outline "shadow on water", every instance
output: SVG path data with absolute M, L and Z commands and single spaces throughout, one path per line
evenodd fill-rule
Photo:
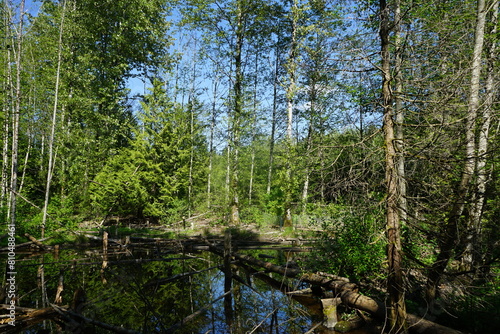
M 175 253 L 160 247 L 136 250 L 127 247 L 110 249 L 107 255 L 107 262 L 104 266 L 102 247 L 81 249 L 64 249 L 57 253 L 34 254 L 29 252 L 17 254 L 17 293 L 19 306 L 36 309 L 43 308 L 54 302 L 66 306 L 97 322 L 134 330 L 143 333 L 336 333 L 321 326 L 322 316 L 319 300 L 314 297 L 291 297 L 274 288 L 251 273 L 232 264 L 234 278 L 231 290 L 231 304 L 224 303 L 224 277 L 222 257 L 207 252 Z M 81 333 L 110 333 L 98 325 L 82 322 L 76 325 Z M 29 333 L 34 333 L 45 328 L 52 332 L 63 329 L 53 322 L 46 321 L 30 328 Z M 283 282 L 295 289 L 304 288 L 296 280 Z M 276 251 L 270 251 L 277 258 L 284 256 Z M 365 330 L 350 333 L 366 334 L 372 331 Z M 228 322 L 228 311 L 232 313 Z M 282 280 L 277 274 L 275 279 Z

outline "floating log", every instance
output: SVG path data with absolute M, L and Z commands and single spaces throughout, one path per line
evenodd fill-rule
M 9 334 L 20 333 L 33 326 L 47 320 L 52 320 L 62 327 L 66 327 L 68 330 L 72 328 L 76 330 L 79 324 L 86 323 L 100 327 L 115 333 L 124 334 L 139 334 L 140 332 L 119 327 L 91 319 L 83 316 L 71 308 L 51 304 L 50 306 L 42 309 L 34 309 L 15 306 L 15 326 L 10 325 L 7 321 L 11 319 L 0 319 L 0 332 Z M 0 304 L 0 310 L 9 310 L 10 305 L 4 304 Z
M 44 245 L 34 237 L 27 233 L 25 233 L 25 237 L 27 237 L 31 242 L 37 246 L 42 250 L 47 250 L 48 247 Z
M 334 291 L 334 294 L 339 294 L 343 304 L 349 307 L 368 312 L 380 320 L 385 321 L 387 312 L 386 307 L 383 303 L 358 293 L 359 287 L 353 283 L 349 283 L 347 279 L 338 280 L 313 273 L 302 274 L 301 270 L 280 266 L 254 258 L 252 256 L 233 253 L 234 257 L 246 263 L 264 268 L 269 271 L 274 272 L 286 277 L 295 278 L 307 283 L 321 286 Z M 409 332 L 419 334 L 461 334 L 462 332 L 433 322 L 411 314 L 407 314 L 407 320 L 409 327 Z M 217 254 L 221 255 L 221 250 L 211 244 L 210 249 Z

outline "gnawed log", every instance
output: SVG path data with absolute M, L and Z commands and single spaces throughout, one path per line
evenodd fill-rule
M 337 323 L 338 322 L 337 307 L 341 302 L 341 298 L 328 298 L 326 299 L 321 299 L 321 302 L 324 316 L 326 318 L 324 322 L 325 327 L 330 328 L 328 329 L 333 329 Z
M 61 273 L 59 278 L 58 285 L 56 292 L 56 295 L 54 300 L 54 304 L 61 305 L 62 303 L 62 292 L 64 289 L 64 275 Z
M 286 277 L 300 279 L 301 281 L 315 285 L 319 285 L 325 288 L 333 290 L 335 294 L 340 294 L 342 303 L 349 307 L 370 313 L 377 318 L 383 321 L 386 319 L 387 310 L 384 304 L 371 298 L 358 293 L 358 286 L 353 283 L 346 282 L 347 279 L 337 280 L 314 273 L 304 274 L 299 270 L 280 266 L 254 258 L 252 256 L 233 253 L 234 257 L 246 263 L 257 266 Z M 433 322 L 408 313 L 407 318 L 410 333 L 423 334 L 461 334 L 462 332 Z M 220 250 L 211 245 L 210 250 L 220 254 Z
M 291 278 L 295 278 L 308 283 L 322 286 L 325 288 L 332 290 L 336 293 L 346 290 L 354 291 L 358 291 L 357 285 L 349 282 L 347 278 L 342 278 L 342 280 L 337 280 L 314 273 L 310 273 L 302 274 L 302 271 L 298 269 L 275 265 L 269 262 L 260 260 L 248 255 L 238 254 L 236 253 L 232 256 L 249 264 L 258 266 L 287 277 Z

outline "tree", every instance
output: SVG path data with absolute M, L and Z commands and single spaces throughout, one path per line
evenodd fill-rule
M 292 204 L 292 193 L 294 186 L 294 180 L 293 161 L 295 157 L 295 140 L 293 134 L 293 126 L 294 106 L 297 90 L 296 83 L 298 72 L 298 61 L 299 43 L 298 39 L 302 37 L 299 31 L 299 27 L 300 21 L 304 12 L 302 8 L 299 8 L 299 0 L 293 0 L 290 5 L 288 21 L 289 26 L 289 43 L 288 58 L 285 66 L 287 75 L 286 92 L 286 101 L 287 105 L 286 110 L 287 118 L 286 137 L 285 142 L 286 146 L 285 167 L 285 177 L 284 182 L 285 191 L 283 207 L 284 214 L 283 221 L 283 227 L 293 227 L 291 208 Z
M 499 5 L 498 1 L 493 1 L 491 13 L 489 37 L 485 42 L 487 42 L 486 68 L 485 95 L 482 108 L 478 106 L 477 131 L 477 138 L 475 142 L 477 155 L 475 169 L 476 177 L 476 181 L 471 201 L 472 205 L 468 226 L 465 249 L 463 257 L 463 262 L 466 269 L 471 270 L 476 265 L 480 264 L 481 255 L 478 249 L 482 243 L 481 238 L 482 220 L 486 198 L 487 186 L 491 173 L 487 166 L 487 162 L 491 159 L 489 152 L 489 137 L 492 120 L 494 93 L 494 87 L 497 80 L 495 73 L 495 60 L 497 53 L 496 47 L 497 39 L 498 9 Z
M 186 22 L 203 31 L 207 41 L 218 41 L 222 57 L 230 61 L 230 71 L 225 73 L 230 82 L 230 92 L 225 98 L 228 107 L 228 145 L 226 151 L 228 159 L 228 164 L 229 216 L 229 224 L 240 224 L 240 152 L 243 136 L 245 135 L 246 121 L 251 118 L 250 113 L 246 107 L 247 80 L 245 51 L 249 49 L 249 40 L 255 35 L 263 31 L 261 24 L 266 14 L 266 5 L 260 1 L 236 0 L 232 1 L 192 1 L 187 3 L 183 9 Z
M 385 152 L 385 165 L 386 177 L 385 181 L 387 190 L 386 205 L 386 222 L 388 273 L 387 287 L 389 295 L 388 315 L 390 326 L 389 333 L 407 333 L 406 319 L 405 290 L 403 280 L 401 232 L 400 222 L 401 216 L 400 205 L 400 185 L 402 181 L 397 165 L 396 141 L 394 120 L 393 95 L 391 85 L 392 78 L 390 64 L 390 8 L 385 0 L 380 0 L 380 27 L 381 51 L 382 93 L 384 113 L 383 124 Z
M 459 184 L 454 195 L 453 202 L 443 227 L 443 239 L 440 246 L 440 251 L 437 258 L 429 269 L 428 278 L 426 289 L 426 297 L 429 302 L 433 303 L 436 297 L 437 287 L 442 276 L 454 251 L 458 244 L 459 236 L 457 233 L 461 219 L 465 206 L 466 199 L 469 193 L 473 175 L 475 174 L 476 156 L 475 146 L 476 138 L 476 126 L 479 104 L 480 80 L 486 19 L 488 7 L 486 7 L 485 0 L 478 0 L 477 5 L 477 17 L 474 37 L 475 35 L 474 47 L 472 57 L 471 74 L 469 88 L 468 104 L 465 128 L 465 160 Z
M 51 122 L 51 129 L 49 139 L 49 159 L 47 169 L 47 175 L 45 195 L 41 231 L 41 237 L 45 237 L 45 232 L 47 216 L 47 211 L 49 202 L 50 188 L 53 173 L 54 157 L 54 140 L 56 127 L 58 106 L 60 74 L 61 70 L 62 56 L 62 46 L 63 34 L 64 20 L 66 8 L 66 1 L 63 0 L 62 9 L 61 20 L 59 28 L 58 53 L 55 85 L 54 92 L 54 103 Z
M 83 183 L 84 187 L 80 193 L 85 199 L 86 187 L 102 167 L 108 156 L 114 156 L 121 147 L 128 145 L 134 123 L 131 107 L 127 96 L 126 81 L 137 75 L 147 76 L 168 65 L 169 60 L 165 55 L 169 44 L 167 32 L 169 24 L 166 19 L 169 9 L 169 2 L 165 0 L 144 1 L 138 0 L 124 2 L 106 1 L 95 2 L 91 0 L 71 2 L 66 20 L 68 29 L 67 40 L 70 55 L 66 58 L 67 68 L 63 75 L 65 93 L 70 96 L 66 109 L 65 126 L 69 135 L 63 146 L 70 149 L 64 152 L 66 170 L 67 181 L 71 186 Z M 85 203 L 83 198 L 74 201 Z M 79 165 L 83 168 L 70 168 Z
M 20 114 L 21 113 L 22 97 L 21 77 L 22 67 L 23 38 L 24 30 L 24 9 L 25 1 L 21 0 L 19 10 L 19 22 L 18 24 L 15 45 L 15 74 L 14 103 L 12 119 L 12 135 L 11 158 L 10 189 L 9 202 L 8 219 L 12 225 L 16 226 L 16 219 L 18 180 L 18 164 L 19 142 Z
M 175 220 L 189 213 L 194 190 L 200 188 L 204 177 L 203 170 L 206 154 L 197 119 L 193 115 L 199 110 L 195 99 L 184 107 L 169 100 L 161 80 L 155 80 L 150 94 L 145 96 L 140 115 L 140 125 L 129 147 L 124 148 L 106 164 L 97 176 L 91 186 L 92 201 L 97 213 L 105 216 L 112 212 L 122 215 L 132 215 L 140 219 L 151 217 Z

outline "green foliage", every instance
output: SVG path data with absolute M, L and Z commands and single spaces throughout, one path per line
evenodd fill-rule
M 168 100 L 160 82 L 157 81 L 142 105 L 141 123 L 142 129 L 137 130 L 129 148 L 124 148 L 106 164 L 96 177 L 90 188 L 92 202 L 97 213 L 101 215 L 111 213 L 122 215 L 133 215 L 141 218 L 145 216 L 161 217 L 170 222 L 176 221 L 190 210 L 188 201 L 189 189 L 199 185 L 203 177 L 203 167 L 206 154 L 203 140 L 199 133 L 200 129 L 194 114 L 197 107 L 195 103 L 190 104 L 184 109 Z
M 454 328 L 459 328 L 464 331 L 478 333 L 497 333 L 500 329 L 500 281 L 494 277 L 491 281 L 484 284 L 477 284 L 474 293 L 468 293 L 452 297 L 453 309 L 453 314 L 440 309 L 434 315 L 436 321 Z
M 383 270 L 383 263 L 385 260 L 385 244 L 382 212 L 377 211 L 370 213 L 366 212 L 352 211 L 347 207 L 341 209 L 337 207 L 333 209 L 336 213 L 336 216 L 324 217 L 321 227 L 323 231 L 319 246 L 312 253 L 309 259 L 312 266 L 338 275 L 345 276 L 355 281 L 361 280 L 367 277 L 378 277 Z

